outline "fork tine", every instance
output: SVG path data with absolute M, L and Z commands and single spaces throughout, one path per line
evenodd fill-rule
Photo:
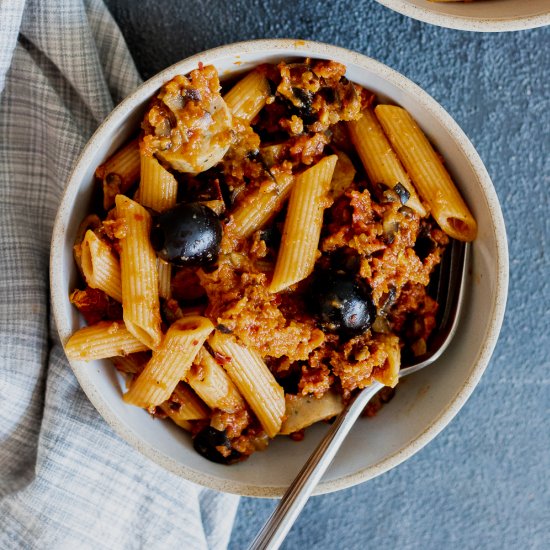
M 439 304 L 439 308 L 436 319 L 436 328 L 429 342 L 429 348 L 424 355 L 416 357 L 412 364 L 403 365 L 399 376 L 408 375 L 421 369 L 437 360 L 447 348 L 457 328 L 466 285 L 466 278 L 469 260 L 470 243 L 466 243 L 452 239 L 434 276 L 437 282 L 435 286 L 434 297 Z
M 453 239 L 451 239 L 450 245 L 444 255 L 440 264 L 436 296 L 439 307 L 437 324 L 438 328 L 438 333 L 446 333 L 455 315 L 457 302 L 459 295 L 457 287 L 462 284 L 464 257 L 466 246 L 464 242 Z

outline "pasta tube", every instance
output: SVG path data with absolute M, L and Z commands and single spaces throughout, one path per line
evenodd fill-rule
M 205 419 L 209 418 L 210 414 L 209 409 L 205 405 L 189 387 L 180 382 L 176 387 L 169 401 L 162 403 L 160 407 L 175 423 L 179 425 L 179 421 L 184 421 Z
M 171 264 L 159 258 L 157 260 L 158 269 L 159 285 L 159 295 L 161 298 L 168 299 L 171 297 L 171 275 L 172 273 Z
M 127 374 L 139 374 L 143 369 L 149 358 L 148 354 L 144 352 L 140 353 L 136 353 L 126 356 L 114 356 L 110 358 L 116 369 L 121 372 Z
M 164 338 L 161 346 L 153 352 L 153 356 L 139 376 L 132 384 L 129 391 L 124 395 L 124 399 L 127 403 L 146 408 L 159 405 L 170 398 L 180 380 L 184 379 L 202 345 L 214 327 L 208 319 L 198 316 L 190 316 L 178 320 L 170 326 Z
M 316 258 L 323 219 L 324 210 L 328 203 L 327 196 L 335 166 L 338 158 L 335 154 L 324 158 L 314 166 L 299 175 L 291 194 L 280 247 L 270 288 L 270 292 L 278 292 L 306 278 L 313 270 Z
M 153 209 L 158 212 L 162 212 L 176 205 L 178 185 L 174 176 L 162 166 L 156 158 L 142 152 L 140 155 L 141 161 L 141 175 L 139 191 L 139 198 L 142 205 Z
M 284 391 L 257 352 L 246 348 L 237 343 L 231 335 L 226 335 L 216 331 L 209 341 L 211 348 L 226 358 L 222 365 L 258 419 L 266 433 L 269 437 L 273 437 L 279 432 L 285 409 Z
M 121 278 L 119 261 L 109 245 L 102 240 L 92 231 L 88 230 L 86 233 L 81 245 L 81 257 L 80 255 L 82 273 L 88 285 L 93 288 L 101 290 L 111 297 L 119 302 L 122 302 Z
M 162 212 L 176 205 L 177 199 L 178 184 L 174 176 L 160 164 L 155 157 L 147 155 L 143 151 L 140 153 L 141 163 L 141 175 L 139 191 L 139 201 L 142 205 L 153 209 L 158 212 Z M 170 264 L 158 258 L 159 293 L 160 297 L 167 299 L 171 296 L 170 280 L 171 280 L 172 269 Z
M 208 352 L 204 347 L 199 352 L 195 364 L 189 372 L 186 378 L 187 382 L 208 406 L 213 409 L 219 409 L 231 413 L 245 408 L 246 405 L 235 385 L 224 369 L 220 365 Z
M 122 355 L 121 356 L 147 350 L 147 346 L 145 345 L 128 331 L 122 321 L 102 321 L 94 325 L 82 328 L 77 331 L 70 337 L 65 346 L 65 352 L 69 360 L 93 360 Z
M 478 226 L 438 155 L 422 131 L 408 112 L 400 107 L 389 105 L 377 105 L 375 112 L 385 132 L 424 201 L 429 205 L 432 215 L 443 231 L 453 238 L 463 241 L 470 241 L 475 239 Z
M 281 173 L 275 176 L 275 182 L 268 182 L 267 186 L 261 186 L 255 191 L 242 203 L 238 206 L 232 214 L 230 223 L 227 226 L 227 230 L 238 239 L 246 238 L 265 225 L 272 216 L 278 212 L 289 195 L 294 182 L 294 178 L 291 174 Z
M 251 122 L 265 105 L 266 101 L 270 94 L 270 88 L 266 77 L 262 74 L 256 71 L 252 71 L 242 79 L 224 96 L 224 100 L 234 116 L 239 118 L 247 122 Z
M 149 214 L 141 205 L 122 195 L 117 195 L 116 200 L 117 218 L 125 221 L 126 234 L 119 241 L 121 250 L 120 257 L 122 288 L 123 317 L 128 330 L 149 347 L 153 349 L 159 345 L 161 338 L 158 275 L 156 256 L 149 240 L 149 236 L 151 225 L 151 218 Z
M 386 136 L 371 107 L 362 111 L 362 116 L 358 120 L 347 122 L 350 136 L 367 174 L 373 184 L 381 183 L 392 190 L 399 183 L 407 190 L 410 196 L 406 204 L 422 217 L 427 215 L 426 209 L 421 202 L 413 185 Z
M 95 176 L 103 180 L 104 209 L 109 210 L 114 204 L 116 195 L 125 193 L 136 182 L 139 177 L 140 171 L 140 158 L 138 137 L 129 142 L 112 156 L 103 164 L 96 169 Z

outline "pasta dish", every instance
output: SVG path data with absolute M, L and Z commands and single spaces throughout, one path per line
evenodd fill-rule
M 389 388 L 367 411 L 369 415 L 392 396 L 401 364 L 426 353 L 436 321 L 437 304 L 429 292 L 430 279 L 451 238 L 468 241 L 476 238 L 476 223 L 440 157 L 410 114 L 399 106 L 380 103 L 372 92 L 346 79 L 346 67 L 334 61 L 308 60 L 261 65 L 222 87 L 215 67 L 200 65 L 189 74 L 174 77 L 152 98 L 137 134 L 95 170 L 101 198 L 79 228 L 73 254 L 83 280 L 69 297 L 88 324 L 72 334 L 65 347 L 69 360 L 109 359 L 126 378 L 125 402 L 174 423 L 190 433 L 195 449 L 207 459 L 227 465 L 244 459 L 280 434 L 302 439 L 306 426 L 335 417 L 354 393 L 377 379 Z

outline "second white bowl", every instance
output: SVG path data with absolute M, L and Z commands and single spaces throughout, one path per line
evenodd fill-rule
M 483 0 L 471 2 L 432 2 L 428 0 L 376 0 L 382 4 L 396 11 L 415 19 L 443 27 L 470 31 L 489 32 L 512 31 L 528 29 L 543 26 L 550 24 L 550 2 L 546 0 Z

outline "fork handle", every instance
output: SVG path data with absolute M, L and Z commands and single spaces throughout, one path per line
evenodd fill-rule
M 248 550 L 274 550 L 278 549 L 300 513 L 314 489 L 326 471 L 353 425 L 365 406 L 370 400 L 384 385 L 375 380 L 371 385 L 359 392 L 339 415 L 317 447 L 287 490 L 278 505 L 252 543 Z

